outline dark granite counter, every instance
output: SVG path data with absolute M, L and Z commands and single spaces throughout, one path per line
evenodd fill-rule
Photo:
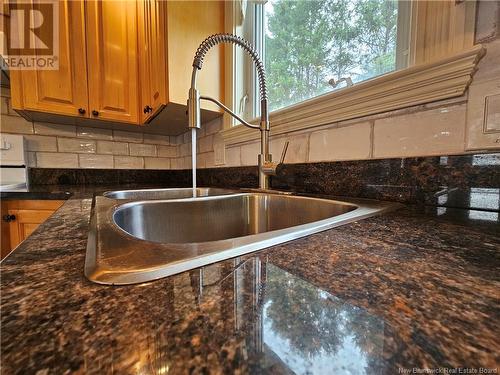
M 100 184 L 78 185 L 53 184 L 47 185 L 32 185 L 24 191 L 6 191 L 0 192 L 0 199 L 6 200 L 10 199 L 27 200 L 39 199 L 40 200 L 65 200 L 71 198 L 92 198 L 96 194 L 101 194 L 104 192 L 114 190 L 123 190 L 139 188 L 161 188 L 165 186 L 159 184 L 129 183 L 127 184 Z
M 71 192 L 63 190 L 59 191 L 54 191 L 42 190 L 38 191 L 34 190 L 27 190 L 25 191 L 4 191 L 0 193 L 0 199 L 5 200 L 66 200 L 70 198 L 72 194 Z
M 248 255 L 149 283 L 120 287 L 103 286 L 91 283 L 83 275 L 91 197 L 96 188 L 74 189 L 72 197 L 46 222 L 1 264 L 1 374 L 51 373 L 104 374 L 204 374 L 208 373 L 245 374 L 337 373 L 396 374 L 416 368 L 485 368 L 498 369 L 500 358 L 499 328 L 500 308 L 500 229 L 498 212 L 463 210 L 441 207 L 428 207 L 421 213 L 409 207 L 367 219 Z

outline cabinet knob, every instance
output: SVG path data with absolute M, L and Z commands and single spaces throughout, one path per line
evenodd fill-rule
M 152 112 L 153 108 L 151 106 L 147 105 L 143 108 L 145 109 L 143 110 L 145 114 L 148 113 Z
M 99 114 L 99 112 L 97 110 L 93 110 L 92 113 L 93 116 L 98 116 Z
M 79 114 L 84 115 L 86 112 L 87 111 L 83 108 L 79 108 L 78 111 Z
M 7 222 L 15 221 L 17 216 L 8 214 L 3 216 L 3 220 Z

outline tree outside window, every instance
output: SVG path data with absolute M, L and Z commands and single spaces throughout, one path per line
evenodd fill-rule
M 398 0 L 269 0 L 265 6 L 266 27 L 265 34 L 265 59 L 268 79 L 270 110 L 276 110 L 331 91 L 335 89 L 328 83 L 332 78 L 336 81 L 342 78 L 351 78 L 353 82 L 359 82 L 395 70 L 398 8 Z

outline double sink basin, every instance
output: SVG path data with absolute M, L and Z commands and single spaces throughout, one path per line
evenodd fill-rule
M 212 188 L 156 189 L 113 191 L 95 197 L 91 217 L 84 274 L 95 283 L 119 285 L 147 282 L 279 244 L 374 215 L 395 208 L 394 204 L 376 201 L 336 200 L 266 192 L 256 192 Z

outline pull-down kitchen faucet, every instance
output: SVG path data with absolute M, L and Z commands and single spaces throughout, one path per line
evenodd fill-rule
M 261 142 L 260 154 L 258 155 L 259 189 L 269 189 L 269 177 L 276 174 L 276 170 L 279 163 L 273 163 L 271 155 L 269 151 L 269 135 L 270 129 L 268 109 L 268 102 L 265 72 L 264 65 L 258 54 L 253 48 L 249 42 L 237 36 L 230 34 L 216 34 L 210 36 L 203 41 L 196 51 L 192 66 L 193 66 L 191 85 L 189 92 L 188 105 L 189 128 L 200 128 L 200 100 L 207 100 L 216 104 L 247 127 L 260 130 L 261 136 L 260 138 Z M 202 97 L 196 87 L 198 69 L 201 70 L 205 56 L 210 48 L 220 43 L 232 43 L 241 47 L 250 55 L 255 64 L 258 76 L 260 98 L 261 116 L 260 125 L 254 125 L 245 121 L 223 104 L 214 98 L 203 96 Z M 287 150 L 288 142 L 286 142 L 280 162 L 282 163 Z

